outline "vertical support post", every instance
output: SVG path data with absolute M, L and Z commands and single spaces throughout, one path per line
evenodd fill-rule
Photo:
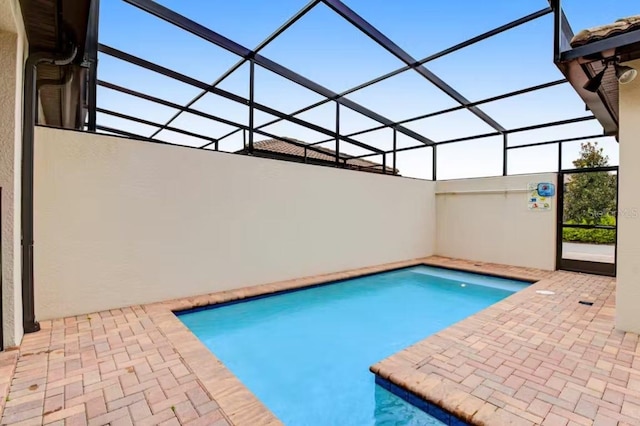
M 614 268 L 613 275 L 617 277 L 618 253 L 618 239 L 619 231 L 618 233 L 619 213 L 619 183 L 620 177 L 619 166 L 616 171 L 616 186 L 615 209 L 615 231 L 614 229 L 615 234 L 614 253 Z
M 254 108 L 255 86 L 255 63 L 253 57 L 250 60 L 250 73 L 249 108 L 249 131 L 248 150 L 250 154 L 253 154 L 254 148 Z
M 557 204 L 556 211 L 556 270 L 562 269 L 563 247 L 563 238 L 564 206 L 564 185 L 565 175 L 561 170 L 558 174 L 556 188 L 556 200 Z
M 432 149 L 432 180 L 435 181 L 437 180 L 437 146 L 433 144 Z
M 85 44 L 85 55 L 83 59 L 84 66 L 88 67 L 87 76 L 87 107 L 88 111 L 87 124 L 87 130 L 91 132 L 96 132 L 97 112 L 97 69 L 98 61 L 97 57 L 98 47 L 98 32 L 99 20 L 100 0 L 92 0 L 90 5 L 87 34 Z
M 393 163 L 392 169 L 393 167 L 392 174 L 394 174 L 395 176 L 397 167 L 396 166 L 397 154 L 396 149 L 397 151 L 397 130 L 393 128 L 393 150 L 392 165 Z
M 503 167 L 502 176 L 507 176 L 508 172 L 508 148 L 507 150 L 508 144 L 508 134 L 504 132 L 503 137 Z
M 219 151 L 219 142 L 217 139 L 214 143 L 214 149 L 215 151 Z
M 561 172 L 562 170 L 562 145 L 563 145 L 561 141 L 559 144 L 558 142 L 558 172 Z
M 340 167 L 340 104 L 336 101 L 335 130 L 335 157 L 336 167 Z
M 244 129 L 242 130 L 243 140 L 243 148 L 245 149 L 249 148 L 247 146 L 247 137 L 246 130 Z
M 382 170 L 382 174 L 386 174 L 387 166 L 386 167 L 387 161 L 387 152 L 383 153 L 383 159 Z
M 70 64 L 75 58 L 78 51 L 75 45 L 72 52 L 64 57 L 48 57 L 42 53 L 31 53 L 24 64 L 22 141 L 21 174 L 21 228 L 22 282 L 23 328 L 25 333 L 32 333 L 40 330 L 40 326 L 35 317 L 34 276 L 34 146 L 35 120 L 37 108 L 37 65 L 41 63 L 47 63 L 60 66 Z
M 87 130 L 91 132 L 96 132 L 97 120 L 97 110 L 96 112 L 97 104 L 97 63 L 92 63 L 88 71 L 87 99 L 88 107 L 88 113 Z
M 554 18 L 554 41 L 553 56 L 554 63 L 558 63 L 560 59 L 561 51 L 561 47 L 562 15 L 561 0 L 550 0 L 550 5 L 553 10 Z

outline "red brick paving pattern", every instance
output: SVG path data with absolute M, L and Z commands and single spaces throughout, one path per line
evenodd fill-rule
M 456 324 L 373 366 L 373 371 L 443 407 L 472 424 L 500 425 L 504 424 L 527 425 L 640 425 L 640 347 L 637 335 L 614 330 L 615 282 L 612 278 L 558 271 L 550 274 L 541 273 L 541 281 L 485 310 Z M 513 268 L 443 259 L 432 259 L 433 264 L 497 273 Z M 547 296 L 536 294 L 542 289 L 555 291 L 554 295 Z M 593 306 L 579 304 L 581 300 L 593 302 Z
M 0 414 L 2 413 L 7 400 L 12 378 L 14 373 L 18 357 L 18 350 L 8 350 L 4 352 L 0 352 Z
M 132 307 L 94 314 L 42 322 L 42 331 L 25 336 L 2 417 L 2 424 L 36 425 L 41 424 L 94 425 L 109 425 L 203 424 L 220 426 L 230 424 L 224 413 L 205 391 L 197 378 L 184 363 L 179 355 L 141 307 Z
M 640 425 L 640 348 L 637 335 L 614 331 L 614 279 L 564 272 L 551 272 L 432 257 L 423 259 L 271 284 L 161 303 L 43 322 L 42 331 L 25 336 L 16 365 L 16 352 L 0 353 L 0 395 L 5 403 L 1 424 L 59 424 L 80 425 L 159 424 L 246 425 L 279 424 L 277 420 L 170 311 L 320 283 L 424 262 L 436 265 L 542 281 L 529 288 L 373 366 L 373 370 L 476 424 L 499 425 Z M 535 289 L 550 289 L 557 293 L 551 296 L 536 295 Z M 582 299 L 594 301 L 593 307 L 576 303 Z M 10 393 L 5 396 L 11 374 Z

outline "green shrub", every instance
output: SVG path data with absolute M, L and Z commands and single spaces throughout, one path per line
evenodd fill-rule
M 615 244 L 616 230 L 600 229 L 565 228 L 563 228 L 563 241 L 568 242 L 599 244 Z M 601 225 L 614 226 L 616 222 L 616 218 L 611 215 L 605 215 L 599 219 L 597 224 Z M 575 221 L 567 221 L 566 224 L 575 224 Z M 586 221 L 582 221 L 583 225 L 587 223 Z

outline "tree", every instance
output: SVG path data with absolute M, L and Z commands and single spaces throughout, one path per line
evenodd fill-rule
M 617 175 L 607 172 L 573 173 L 565 183 L 564 216 L 565 222 L 596 224 L 600 224 L 615 214 L 616 206 Z M 603 152 L 603 148 L 599 148 L 597 142 L 582 143 L 579 158 L 573 161 L 573 165 L 579 169 L 585 168 L 604 167 L 609 166 L 609 158 Z

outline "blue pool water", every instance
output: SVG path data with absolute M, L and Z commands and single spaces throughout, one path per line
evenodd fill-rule
M 354 279 L 339 283 L 219 307 L 179 314 L 179 318 L 263 403 L 287 425 L 440 425 L 438 421 L 375 384 L 373 375 L 367 368 L 388 356 L 526 287 L 528 283 L 423 266 L 405 269 Z

